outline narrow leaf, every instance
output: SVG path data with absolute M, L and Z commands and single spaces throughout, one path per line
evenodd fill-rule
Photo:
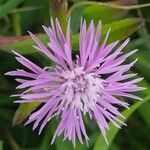
M 119 41 L 123 40 L 128 37 L 136 31 L 142 24 L 143 20 L 139 18 L 127 18 L 125 19 L 111 23 L 103 26 L 102 31 L 102 40 L 106 34 L 106 32 L 107 32 L 109 28 L 111 28 L 110 35 L 108 41 L 108 43 L 113 42 L 111 41 L 121 40 Z
M 111 27 L 111 30 L 110 35 L 108 39 L 108 43 L 113 42 L 117 40 L 121 40 L 120 41 L 125 39 L 135 32 L 141 25 L 142 23 L 142 19 L 138 18 L 128 18 L 126 19 L 125 19 L 108 24 L 107 25 L 103 25 L 102 30 L 102 36 L 101 40 L 103 40 L 109 28 Z M 28 36 L 23 36 L 19 37 L 0 37 L 0 49 L 5 50 L 3 51 L 11 52 L 12 49 L 22 54 L 24 54 L 36 52 L 38 52 L 31 46 L 35 44 L 33 40 Z M 78 50 L 79 40 L 79 34 L 75 34 L 77 35 L 72 35 L 72 42 L 73 48 L 74 50 Z M 45 44 L 47 44 L 49 40 L 47 35 L 43 34 L 38 34 L 37 37 Z
M 0 150 L 3 150 L 3 143 L 4 142 L 0 141 Z
M 42 103 L 38 102 L 35 102 L 33 103 L 25 103 L 20 105 L 15 114 L 13 120 L 13 126 L 18 125 L 19 124 L 27 118 L 31 113 L 33 111 Z
M 68 6 L 67 1 L 63 0 L 51 0 L 50 3 L 51 16 L 54 18 L 58 17 L 56 18 L 58 18 L 62 28 L 63 32 L 65 32 L 67 26 L 65 25 L 67 25 L 66 20 L 67 10 Z
M 148 126 L 149 128 L 150 126 L 150 115 L 149 111 L 150 107 L 150 103 L 147 103 L 145 104 L 141 107 L 139 109 L 140 114 L 143 119 Z
M 36 49 L 31 46 L 36 44 L 34 43 L 33 38 L 32 40 L 30 36 L 19 36 L 17 37 L 0 37 L 0 49 L 5 51 L 11 53 L 11 50 L 14 50 L 22 54 L 27 54 L 37 52 L 37 50 L 34 50 Z M 48 43 L 48 36 L 47 36 L 44 34 L 37 34 L 37 36 L 44 44 Z
M 150 3 L 141 4 L 137 5 L 132 5 L 128 6 L 130 5 L 126 5 L 119 4 L 112 2 L 103 2 L 89 1 L 80 1 L 82 2 L 78 2 L 73 5 L 72 4 L 72 8 L 71 6 L 70 8 L 67 15 L 70 16 L 71 14 L 74 10 L 74 9 L 78 8 L 82 6 L 90 5 L 90 6 L 94 5 L 105 6 L 112 8 L 126 10 L 131 10 L 140 8 L 149 7 L 150 5 Z M 128 2 L 126 3 L 128 4 Z
M 125 10 L 117 9 L 106 6 L 96 5 L 91 5 L 93 6 L 89 6 L 84 9 L 83 16 L 87 21 L 88 23 L 93 19 L 95 23 L 98 23 L 99 20 L 101 20 L 103 24 L 112 22 L 113 21 L 117 21 L 115 20 L 119 19 L 124 16 L 127 12 L 127 10 Z
M 117 128 L 111 123 L 109 124 L 110 128 L 107 134 L 108 139 L 109 143 L 109 146 L 106 144 L 101 134 L 100 136 L 99 136 L 95 144 L 94 149 L 95 150 L 100 150 L 100 149 L 104 150 L 108 150 L 112 143 L 116 135 L 119 131 L 119 128 Z M 130 107 L 130 110 L 127 110 L 129 109 L 123 111 L 122 113 L 125 117 L 127 119 L 123 121 L 126 121 L 135 111 L 136 110 L 141 106 L 150 100 L 150 95 L 148 96 L 145 98 L 144 97 L 144 101 L 140 101 L 135 103 L 135 104 Z
M 107 42 L 110 43 L 115 41 L 120 40 L 120 41 L 125 39 L 135 32 L 142 24 L 142 19 L 138 18 L 128 18 L 118 21 L 116 21 L 112 23 L 108 24 L 102 26 L 102 36 L 101 41 L 105 38 L 106 34 L 109 29 L 110 27 L 111 29 L 110 34 Z M 75 49 L 79 49 L 78 48 L 79 35 L 77 34 L 72 37 L 73 48 Z
M 19 4 L 23 2 L 23 0 L 8 0 L 6 3 L 0 6 L 0 19 L 6 15 L 10 12 L 12 11 L 12 9 L 16 8 Z

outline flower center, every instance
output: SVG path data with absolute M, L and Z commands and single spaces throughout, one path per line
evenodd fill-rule
M 101 96 L 101 90 L 103 87 L 103 80 L 97 75 L 93 73 L 85 73 L 82 67 L 78 67 L 71 71 L 64 71 L 62 72 L 63 78 L 67 81 L 63 83 L 62 86 L 65 90 L 62 101 L 65 101 L 67 106 L 75 107 L 79 108 L 86 113 L 90 107 L 94 106 L 97 101 Z

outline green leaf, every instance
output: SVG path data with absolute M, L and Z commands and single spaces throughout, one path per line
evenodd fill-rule
M 3 150 L 3 143 L 4 142 L 0 141 L 0 150 Z
M 128 37 L 132 34 L 141 26 L 143 21 L 141 20 L 143 19 L 137 18 L 127 18 L 125 19 L 111 23 L 103 26 L 102 29 L 102 40 L 106 34 L 106 33 L 110 27 L 111 29 L 110 35 L 108 39 L 108 43 L 118 40 L 121 40 L 119 41 L 123 40 Z
M 73 144 L 69 141 L 63 141 L 63 139 L 61 135 L 60 138 L 59 136 L 55 142 L 56 149 L 59 150 L 61 146 L 62 147 L 63 147 L 64 150 L 73 150 L 74 148 L 73 149 Z M 78 148 L 77 147 L 77 149 L 78 149 Z
M 134 59 L 138 58 L 138 60 L 134 67 L 134 68 L 136 71 L 137 72 L 141 73 L 143 77 L 147 80 L 150 80 L 150 77 L 148 73 L 150 70 L 150 64 L 149 66 L 150 62 L 149 57 L 150 52 L 148 50 L 145 46 L 146 46 L 146 42 L 145 38 L 140 38 L 136 40 L 134 40 L 131 42 L 129 44 L 126 49 L 126 52 L 129 52 L 134 49 L 139 49 L 136 53 L 136 54 L 131 57 L 128 58 L 128 59 L 130 62 L 136 60 Z M 145 87 L 149 87 L 147 84 Z
M 109 43 L 119 40 L 121 41 L 125 39 L 135 32 L 141 25 L 142 23 L 142 19 L 138 18 L 128 18 L 118 21 L 116 21 L 112 23 L 108 24 L 102 26 L 102 36 L 101 41 L 105 38 L 106 34 L 109 29 L 110 27 L 111 29 L 110 33 L 107 43 Z M 73 47 L 74 49 L 78 49 L 78 47 L 79 35 L 74 35 L 72 39 Z
M 49 121 L 47 128 L 46 126 L 46 131 L 44 132 L 44 136 L 43 137 L 40 145 L 39 150 L 48 150 L 50 146 L 50 139 L 52 135 L 52 131 L 54 130 L 53 127 L 54 129 L 54 125 L 57 126 L 54 124 L 53 123 L 54 121 L 50 122 Z
M 13 11 L 11 10 L 15 8 L 21 3 L 22 3 L 23 0 L 8 0 L 5 4 L 0 6 L 0 19 L 6 15 L 10 12 Z
M 117 9 L 106 6 L 96 5 L 91 5 L 93 6 L 89 6 L 84 9 L 83 14 L 83 18 L 85 18 L 88 23 L 93 19 L 96 24 L 97 24 L 99 20 L 101 20 L 103 24 L 112 22 L 113 21 L 117 21 L 115 20 L 119 19 L 124 16 L 127 12 L 127 10 L 125 10 Z
M 104 150 L 108 150 L 112 143 L 115 137 L 119 131 L 119 128 L 116 128 L 111 122 L 109 125 L 110 128 L 107 134 L 108 139 L 109 143 L 109 147 L 104 140 L 102 135 L 99 136 L 95 144 L 94 149 L 95 150 L 100 150 L 100 149 Z M 137 102 L 130 107 L 130 110 L 127 109 L 122 112 L 122 113 L 125 117 L 127 119 L 123 121 L 125 122 L 135 111 L 136 110 L 141 106 L 150 100 L 150 95 L 148 96 L 142 101 Z
M 150 70 L 149 62 L 150 63 L 149 59 L 149 55 L 146 47 L 143 46 L 146 46 L 146 42 L 145 38 L 141 38 L 135 41 L 131 42 L 130 41 L 129 47 L 128 45 L 127 51 L 131 51 L 133 49 L 137 49 L 138 47 L 139 51 L 136 54 L 134 58 L 133 56 L 128 60 L 132 61 L 136 59 L 137 58 L 139 59 L 135 66 L 136 72 L 142 73 L 142 74 L 145 78 L 145 80 L 141 81 L 139 85 L 144 87 L 148 89 L 150 89 L 150 84 L 146 82 L 146 78 L 150 79 L 149 76 L 150 75 L 146 72 L 149 72 Z M 150 102 L 149 102 L 147 103 L 146 103 L 138 109 L 139 112 L 141 116 L 145 122 L 148 126 L 149 128 L 150 126 L 150 115 L 149 110 L 150 106 Z M 149 94 L 149 90 L 144 90 L 144 93 L 142 91 L 142 97 L 143 95 L 147 95 Z
M 83 11 L 85 7 L 86 6 L 82 6 L 78 8 L 77 8 L 74 10 L 73 11 L 71 15 L 71 29 L 74 34 L 78 33 L 80 26 L 81 17 L 83 16 Z
M 12 21 L 12 27 L 14 31 L 15 35 L 20 36 L 22 31 L 21 30 L 20 18 L 21 20 L 20 15 L 17 11 L 16 13 L 12 13 L 11 15 Z
M 145 104 L 141 107 L 139 109 L 140 114 L 145 122 L 148 126 L 149 128 L 150 126 L 150 115 L 149 111 L 150 107 L 150 103 L 147 103 Z
M 73 32 L 73 33 L 77 33 L 78 29 L 79 31 L 81 17 L 83 17 L 87 22 L 89 25 L 89 22 L 93 19 L 96 24 L 97 24 L 100 19 L 103 23 L 103 24 L 113 22 L 111 21 L 115 21 L 123 17 L 128 11 L 129 10 L 124 10 L 116 8 L 112 8 L 109 6 L 105 6 L 101 5 L 100 6 L 98 2 L 90 5 L 88 6 L 86 6 L 87 1 L 83 1 L 85 2 L 80 2 L 78 3 L 78 7 L 73 8 L 71 13 L 72 14 L 68 14 L 69 17 L 71 15 L 71 28 Z M 76 3 L 70 8 L 74 7 L 77 3 Z M 82 4 L 85 3 L 85 5 Z M 122 3 L 121 1 L 120 4 Z
M 15 114 L 13 120 L 13 126 L 20 124 L 20 123 L 28 117 L 31 113 L 33 111 L 42 103 L 38 102 L 34 102 L 32 103 L 25 103 L 20 105 Z
M 125 19 L 108 24 L 103 26 L 102 29 L 102 36 L 101 41 L 104 39 L 109 28 L 111 27 L 111 30 L 110 35 L 108 39 L 108 43 L 113 42 L 117 40 L 123 40 L 128 37 L 133 33 L 141 26 L 142 22 L 143 21 L 139 18 L 128 18 L 126 19 Z M 11 52 L 12 49 L 22 54 L 26 54 L 36 52 L 38 51 L 31 46 L 35 44 L 33 40 L 28 36 L 24 36 L 22 37 L 0 37 L 0 49 L 5 50 L 3 51 Z M 72 35 L 72 41 L 73 49 L 76 50 L 78 49 L 79 41 L 79 34 L 75 34 L 77 35 Z M 45 44 L 47 44 L 49 40 L 48 36 L 44 34 L 38 34 L 37 37 Z
M 129 5 L 131 6 L 127 5 L 124 5 L 120 4 L 120 0 L 118 4 L 113 2 L 114 1 L 110 2 L 105 2 L 89 1 L 81 1 L 79 2 L 78 2 L 73 5 L 72 6 L 68 11 L 67 17 L 68 16 L 72 15 L 70 14 L 75 10 L 73 9 L 79 8 L 79 7 L 88 5 L 92 6 L 92 5 L 108 7 L 116 9 L 127 10 L 132 10 L 140 8 L 149 7 L 150 5 L 150 3 L 141 4 L 137 5 Z M 128 4 L 129 4 L 129 2 L 125 3 Z M 124 3 L 123 1 L 122 3 Z M 98 15 L 97 13 L 96 15 Z
M 51 0 L 50 2 L 50 6 L 51 10 L 50 8 L 51 11 L 50 12 L 52 17 L 55 18 L 57 17 L 58 18 L 62 28 L 63 32 L 67 31 L 66 30 L 67 24 L 66 20 L 67 10 L 67 4 L 68 6 L 67 1 L 63 0 L 59 1 L 61 0 Z
M 37 52 L 37 50 L 31 46 L 36 44 L 35 43 L 31 37 L 29 36 L 20 36 L 18 37 L 0 37 L 0 49 L 10 53 L 13 52 L 10 50 L 14 50 L 20 53 L 21 54 L 27 54 Z M 44 44 L 48 43 L 49 39 L 47 35 L 43 34 L 37 34 L 37 36 Z
M 50 12 L 49 3 L 51 1 L 47 0 L 24 0 L 22 7 L 20 7 L 12 11 L 11 13 L 13 13 L 17 11 L 19 11 L 20 17 L 21 18 L 20 20 L 22 32 L 24 34 L 26 34 L 27 30 L 32 30 L 32 32 L 36 33 L 40 32 L 42 28 L 40 27 L 44 24 L 45 25 L 49 24 L 50 21 L 49 10 Z M 25 11 L 28 10 L 32 9 L 32 7 L 34 11 Z M 33 19 L 28 19 L 31 18 Z

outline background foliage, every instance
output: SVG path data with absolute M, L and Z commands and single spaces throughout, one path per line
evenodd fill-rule
M 122 110 L 127 119 L 123 121 L 127 121 L 128 127 L 122 127 L 121 131 L 110 124 L 110 130 L 108 133 L 109 146 L 107 146 L 100 134 L 98 127 L 86 118 L 85 119 L 86 126 L 91 140 L 88 149 L 86 144 L 82 145 L 77 143 L 76 150 L 82 150 L 91 149 L 98 150 L 135 150 L 148 150 L 150 146 L 149 147 L 150 135 L 149 137 L 150 129 L 150 74 L 149 76 L 150 68 L 150 44 L 149 40 L 150 26 L 150 18 L 149 11 L 150 7 L 139 8 L 137 5 L 147 3 L 148 5 L 149 0 L 114 0 L 110 2 L 116 5 L 108 5 L 105 0 L 97 2 L 91 1 L 91 2 L 83 0 L 72 0 L 68 1 L 69 12 L 67 9 L 67 2 L 65 1 L 58 2 L 57 0 L 14 0 L 0 0 L 0 149 L 6 149 L 18 150 L 22 149 L 57 150 L 72 150 L 73 148 L 72 144 L 68 141 L 62 142 L 62 137 L 59 137 L 51 147 L 50 142 L 58 121 L 56 118 L 48 124 L 42 134 L 39 137 L 36 132 L 33 132 L 31 126 L 23 126 L 23 123 L 17 126 L 13 127 L 12 126 L 20 123 L 29 115 L 29 111 L 33 111 L 39 104 L 26 105 L 22 105 L 17 111 L 18 105 L 12 103 L 14 99 L 9 97 L 10 95 L 18 92 L 15 89 L 16 83 L 14 79 L 4 76 L 5 72 L 21 67 L 16 61 L 11 53 L 11 48 L 23 54 L 41 66 L 48 66 L 53 64 L 43 56 L 36 52 L 32 47 L 33 42 L 27 35 L 28 29 L 34 33 L 38 33 L 39 38 L 45 43 L 49 40 L 48 39 L 43 32 L 42 27 L 43 24 L 48 26 L 50 23 L 50 16 L 57 16 L 60 20 L 63 27 L 65 30 L 65 16 L 71 15 L 72 42 L 74 51 L 78 49 L 78 36 L 80 17 L 86 18 L 88 24 L 92 18 L 96 24 L 100 18 L 103 24 L 102 37 L 104 37 L 109 27 L 111 27 L 111 33 L 108 43 L 118 39 L 123 40 L 129 36 L 131 36 L 131 42 L 125 51 L 130 51 L 138 48 L 139 50 L 134 56 L 128 59 L 130 61 L 138 57 L 139 59 L 134 68 L 132 68 L 131 72 L 137 72 L 139 76 L 144 76 L 144 81 L 140 84 L 148 89 L 140 93 L 140 95 L 145 100 L 141 102 L 129 101 L 131 105 L 130 110 Z M 132 4 L 137 7 L 132 8 Z M 14 113 L 15 115 L 13 120 Z

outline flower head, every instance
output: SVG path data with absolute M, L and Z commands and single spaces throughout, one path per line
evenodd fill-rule
M 46 124 L 54 117 L 59 116 L 60 121 L 52 139 L 52 144 L 56 137 L 63 133 L 64 135 L 64 139 L 68 139 L 72 141 L 75 146 L 75 144 L 77 137 L 82 144 L 83 142 L 83 136 L 87 142 L 89 139 L 84 125 L 83 116 L 85 115 L 89 115 L 90 119 L 95 121 L 104 137 L 107 143 L 106 130 L 109 129 L 108 121 L 111 121 L 116 127 L 120 127 L 119 124 L 124 124 L 121 120 L 117 118 L 118 116 L 123 118 L 123 115 L 119 112 L 118 107 L 122 106 L 128 108 L 128 104 L 120 99 L 120 97 L 126 97 L 140 100 L 141 98 L 132 94 L 132 92 L 143 90 L 143 88 L 136 85 L 136 83 L 142 80 L 142 78 L 132 79 L 137 74 L 124 74 L 134 65 L 135 61 L 128 64 L 123 63 L 128 57 L 136 52 L 136 49 L 126 54 L 122 55 L 122 51 L 129 41 L 129 39 L 125 40 L 121 45 L 117 47 L 118 41 L 112 43 L 107 45 L 107 41 L 110 31 L 109 29 L 104 40 L 100 45 L 99 43 L 101 36 L 101 22 L 99 22 L 96 29 L 92 20 L 87 30 L 85 20 L 81 22 L 79 41 L 79 53 L 74 60 L 72 54 L 72 50 L 70 36 L 70 19 L 68 22 L 67 30 L 65 36 L 63 33 L 58 20 L 56 19 L 55 25 L 51 20 L 51 27 L 43 27 L 50 40 L 45 46 L 36 36 L 29 32 L 31 36 L 37 45 L 33 46 L 39 51 L 45 54 L 49 59 L 54 61 L 57 65 L 50 67 L 41 68 L 21 55 L 15 52 L 16 58 L 21 64 L 27 68 L 27 70 L 20 69 L 6 73 L 8 75 L 21 77 L 16 79 L 20 84 L 16 89 L 25 89 L 23 93 L 19 94 L 20 100 L 17 100 L 18 103 L 26 103 L 39 102 L 43 103 L 40 108 L 31 114 L 26 124 L 34 122 L 33 129 L 40 126 L 39 133 L 40 134 Z

